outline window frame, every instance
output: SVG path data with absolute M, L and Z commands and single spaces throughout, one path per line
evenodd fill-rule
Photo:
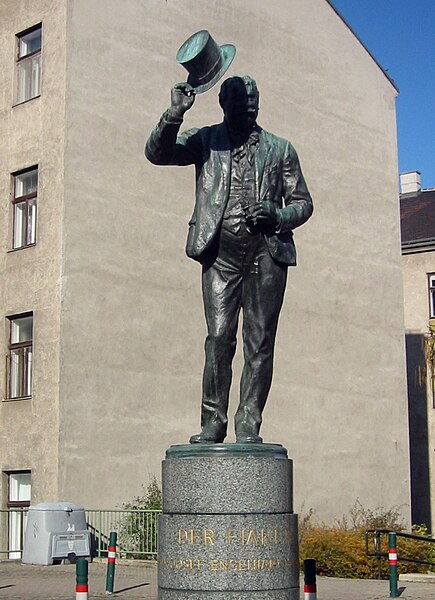
M 39 175 L 39 165 L 37 164 L 12 173 L 12 241 L 12 250 L 18 250 L 34 246 L 36 245 L 37 237 L 38 207 Z M 36 171 L 37 177 L 37 183 L 35 192 L 21 196 L 16 195 L 18 177 L 32 171 Z M 20 245 L 16 245 L 16 205 L 25 203 L 24 227 L 24 231 L 23 235 L 24 243 Z M 34 237 L 34 241 L 29 242 L 29 213 L 30 201 L 35 199 L 35 222 L 34 229 L 35 233 Z
M 435 272 L 427 273 L 428 289 L 429 319 L 435 318 Z
M 32 492 L 32 473 L 31 469 L 23 469 L 19 470 L 10 470 L 2 471 L 7 478 L 7 496 L 6 505 L 9 512 L 7 524 L 7 536 L 8 558 L 11 559 L 22 558 L 27 520 L 28 510 L 31 504 Z M 11 478 L 15 475 L 22 475 L 27 473 L 30 477 L 30 500 L 11 500 Z M 15 547 L 15 541 L 18 547 Z
M 32 310 L 28 312 L 6 316 L 9 326 L 8 347 L 6 359 L 6 389 L 5 400 L 10 401 L 14 401 L 32 398 L 33 378 L 33 355 L 34 333 L 34 314 Z M 12 342 L 12 325 L 14 321 L 26 317 L 32 317 L 32 332 L 31 339 L 23 342 Z M 11 365 L 12 364 L 12 352 L 23 349 L 23 359 L 19 366 L 19 381 L 18 386 L 20 391 L 26 391 L 30 393 L 24 394 L 16 396 L 12 396 L 12 372 Z M 29 353 L 27 349 L 27 358 L 24 359 L 26 348 L 31 350 L 31 360 L 28 359 Z M 27 390 L 29 373 L 29 361 L 30 363 L 30 389 Z
M 8 481 L 7 490 L 7 508 L 25 508 L 30 506 L 32 500 L 17 500 L 15 501 L 10 499 L 11 491 L 11 476 L 17 475 L 28 474 L 30 475 L 30 487 L 31 485 L 31 476 L 32 474 L 31 469 L 24 469 L 20 470 L 9 470 L 4 472 L 7 476 L 7 483 Z
M 42 75 L 42 57 L 43 35 L 43 27 L 42 22 L 40 22 L 20 32 L 15 35 L 16 43 L 15 70 L 16 68 L 15 87 L 15 101 L 14 106 L 20 105 L 36 98 L 40 97 L 41 93 Z M 40 55 L 39 68 L 40 69 L 37 93 L 23 99 L 19 99 L 19 73 L 21 69 L 20 64 L 31 59 L 37 57 L 35 56 Z M 41 34 L 41 41 L 40 46 L 38 49 L 21 56 L 20 50 L 22 38 L 38 30 L 40 30 Z

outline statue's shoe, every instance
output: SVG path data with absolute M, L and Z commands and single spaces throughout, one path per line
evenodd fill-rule
M 236 432 L 236 443 L 241 444 L 253 444 L 251 443 L 258 444 L 263 442 L 263 438 L 256 433 L 252 431 L 248 431 L 244 431 Z
M 222 443 L 225 437 L 225 435 L 217 431 L 211 430 L 207 430 L 205 429 L 199 433 L 191 436 L 189 442 L 191 444 L 207 444 Z

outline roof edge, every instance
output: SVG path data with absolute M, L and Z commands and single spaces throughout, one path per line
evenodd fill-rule
M 391 84 L 398 94 L 401 92 L 390 75 L 386 71 L 372 53 L 363 42 L 358 35 L 339 11 L 333 4 L 332 0 L 325 0 L 331 7 L 337 15 L 351 32 L 362 46 L 379 68 Z

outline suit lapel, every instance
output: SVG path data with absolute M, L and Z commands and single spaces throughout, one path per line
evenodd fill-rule
M 271 147 L 266 133 L 258 126 L 259 134 L 259 144 L 257 150 L 255 154 L 255 172 L 257 197 L 257 201 L 261 200 L 261 190 L 263 179 L 264 171 L 266 163 L 267 158 Z
M 216 171 L 216 176 L 222 179 L 224 189 L 229 191 L 231 168 L 231 155 L 229 135 L 226 125 L 223 123 L 216 129 L 215 150 L 220 162 L 220 172 Z

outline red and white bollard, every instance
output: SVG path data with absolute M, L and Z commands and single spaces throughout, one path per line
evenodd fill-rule
M 305 559 L 304 562 L 304 600 L 317 600 L 316 575 L 316 561 L 313 559 Z
M 108 559 L 106 581 L 106 595 L 110 595 L 113 594 L 115 571 L 116 552 L 117 532 L 111 532 L 109 538 L 108 555 Z
M 398 589 L 398 584 L 397 563 L 398 559 L 397 550 L 397 537 L 396 532 L 389 532 L 389 551 L 388 555 L 389 569 L 389 577 L 390 597 L 395 598 L 399 596 Z
M 88 600 L 88 564 L 87 560 L 83 559 L 78 559 L 76 563 L 76 600 Z

